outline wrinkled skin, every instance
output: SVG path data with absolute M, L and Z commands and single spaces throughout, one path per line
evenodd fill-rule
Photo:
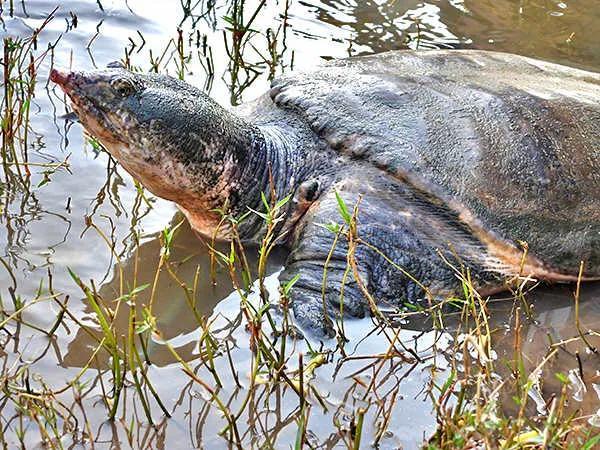
M 512 55 L 478 51 L 435 51 L 431 52 L 397 52 L 333 62 L 310 73 L 294 74 L 276 79 L 270 92 L 255 102 L 228 113 L 196 88 L 164 76 L 133 74 L 119 67 L 90 73 L 52 73 L 52 78 L 68 93 L 84 126 L 101 139 L 111 153 L 154 193 L 178 203 L 199 233 L 212 234 L 218 217 L 211 210 L 226 203 L 236 215 L 260 206 L 259 192 L 270 192 L 269 173 L 271 169 L 278 198 L 294 192 L 283 227 L 288 230 L 290 253 L 281 281 L 300 275 L 292 291 L 293 310 L 299 323 L 321 335 L 333 335 L 331 317 L 339 315 L 342 302 L 345 315 L 363 317 L 371 312 L 361 285 L 385 308 L 424 301 L 426 289 L 437 298 L 459 290 L 458 270 L 470 269 L 475 284 L 484 294 L 503 290 L 506 278 L 519 273 L 547 280 L 566 281 L 577 279 L 581 259 L 585 261 L 584 278 L 600 277 L 600 75 Z M 346 274 L 348 242 L 342 237 L 332 250 L 335 234 L 321 225 L 341 222 L 336 191 L 350 209 L 358 203 L 356 267 Z M 243 238 L 255 241 L 261 224 L 253 218 L 242 227 Z M 527 241 L 530 250 L 524 256 L 519 241 Z M 228 229 L 217 234 L 227 240 Z M 328 276 L 323 290 L 324 266 Z

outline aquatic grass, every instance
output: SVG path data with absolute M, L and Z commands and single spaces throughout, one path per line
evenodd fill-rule
M 238 291 L 249 340 L 246 344 L 253 354 L 248 381 L 243 383 L 231 355 L 230 344 L 214 332 L 212 322 L 194 313 L 198 279 L 194 274 L 191 287 L 178 275 L 176 264 L 170 259 L 181 225 L 177 223 L 161 233 L 162 243 L 160 253 L 167 256 L 159 267 L 180 287 L 199 328 L 197 361 L 187 361 L 173 345 L 163 337 L 157 319 L 147 305 L 140 316 L 134 304 L 139 295 L 150 290 L 151 284 L 135 285 L 128 290 L 125 280 L 115 280 L 118 286 L 123 285 L 123 294 L 109 303 L 100 297 L 94 283 L 84 283 L 73 273 L 73 279 L 81 288 L 98 322 L 99 330 L 78 321 L 80 327 L 89 329 L 97 344 L 89 361 L 97 360 L 102 351 L 110 355 L 109 376 L 101 371 L 97 382 L 101 384 L 108 417 L 120 422 L 129 443 L 135 442 L 135 429 L 140 426 L 133 412 L 127 414 L 126 404 L 135 398 L 148 424 L 162 423 L 150 401 L 154 402 L 167 418 L 170 414 L 146 369 L 152 360 L 145 349 L 151 334 L 167 348 L 184 373 L 207 393 L 203 401 L 221 413 L 224 422 L 221 437 L 233 447 L 242 447 L 253 434 L 250 429 L 265 426 L 254 412 L 265 408 L 282 387 L 297 398 L 296 408 L 290 417 L 296 428 L 294 448 L 304 448 L 309 445 L 310 416 L 314 408 L 331 408 L 315 386 L 314 374 L 337 355 L 315 352 L 308 361 L 302 353 L 294 354 L 293 314 L 288 314 L 288 297 L 293 291 L 293 283 L 283 286 L 281 292 L 281 318 L 274 320 L 272 299 L 262 297 L 258 305 L 249 300 L 249 291 L 239 284 L 241 269 L 266 275 L 265 262 L 259 263 L 261 255 L 268 260 L 270 247 L 279 238 L 274 232 L 286 202 L 270 200 L 265 196 L 264 211 L 258 212 L 265 223 L 265 238 L 258 249 L 256 271 L 244 267 L 235 238 L 227 253 L 213 248 L 218 263 L 232 275 L 232 283 Z M 560 395 L 551 400 L 544 421 L 532 420 L 528 409 L 529 393 L 537 383 L 537 375 L 556 355 L 556 348 L 536 367 L 527 371 L 521 356 L 521 336 L 516 332 L 511 377 L 498 381 L 495 372 L 488 302 L 475 291 L 469 272 L 457 267 L 463 278 L 463 297 L 459 298 L 462 309 L 453 349 L 444 351 L 444 356 L 461 355 L 461 360 L 452 359 L 452 369 L 447 379 L 432 382 L 428 395 L 432 399 L 438 421 L 438 430 L 425 446 L 432 449 L 457 449 L 480 443 L 493 447 L 516 448 L 527 445 L 545 445 L 568 449 L 568 442 L 579 442 L 583 448 L 594 444 L 596 435 L 564 406 L 568 399 L 569 379 L 564 378 Z M 350 448 L 365 447 L 365 428 L 374 426 L 373 417 L 381 417 L 373 434 L 374 442 L 380 443 L 388 431 L 401 392 L 402 380 L 409 376 L 422 360 L 414 357 L 400 342 L 400 330 L 386 322 L 389 333 L 389 347 L 374 355 L 337 353 L 340 357 L 336 372 L 349 363 L 364 360 L 366 364 L 347 376 L 348 388 L 344 405 L 350 405 L 350 398 L 361 399 L 348 414 L 340 409 L 334 422 L 339 431 L 339 440 Z M 76 424 L 60 403 L 53 403 L 66 388 L 85 393 L 80 381 L 92 366 L 88 366 L 61 390 L 45 390 L 32 395 L 43 396 L 43 406 L 28 407 L 38 424 L 39 432 L 47 442 L 59 442 L 66 431 L 57 424 L 70 419 L 68 430 L 85 429 L 92 439 L 89 417 Z M 351 240 L 360 236 L 360 224 L 354 217 L 360 214 L 359 208 L 347 209 L 348 217 L 342 212 L 340 217 L 349 230 L 354 229 Z M 504 415 L 500 400 L 504 392 L 513 392 L 518 412 L 514 416 Z M 128 318 L 124 330 L 115 325 L 119 309 L 114 300 L 129 305 L 123 312 Z M 228 391 L 223 381 L 230 377 L 242 391 Z M 9 390 L 9 398 L 31 401 L 31 396 Z M 276 432 L 264 435 L 264 441 L 274 447 L 278 441 Z M 514 329 L 518 331 L 523 311 L 516 307 Z M 109 252 L 117 251 L 110 235 L 105 235 Z M 261 283 L 257 280 L 253 287 L 261 298 Z M 298 360 L 296 371 L 288 369 L 294 357 Z M 79 398 L 79 410 L 86 411 L 85 403 Z M 227 216 L 234 229 L 239 221 Z M 71 313 L 63 312 L 71 320 L 79 320 Z M 23 425 L 19 433 L 32 433 Z M 23 417 L 23 408 L 14 418 Z M 10 318 L 7 324 L 17 320 L 16 316 Z
M 216 2 L 190 2 L 181 0 L 182 18 L 174 35 L 160 50 L 148 49 L 149 70 L 156 73 L 173 71 L 176 77 L 183 79 L 193 66 L 198 65 L 204 72 L 204 90 L 209 93 L 219 70 L 214 55 L 217 47 L 225 52 L 227 65 L 224 69 L 221 78 L 230 90 L 230 104 L 237 105 L 241 104 L 243 92 L 259 80 L 262 74 L 266 74 L 267 79 L 272 79 L 278 70 L 284 71 L 287 67 L 293 67 L 294 52 L 292 48 L 289 60 L 286 56 L 288 49 L 286 44 L 290 1 L 286 0 L 283 5 L 281 19 L 276 27 L 268 27 L 264 30 L 253 26 L 262 12 L 266 10 L 267 1 L 261 0 L 249 10 L 249 3 L 244 0 L 236 0 L 226 5 L 226 13 L 220 17 L 216 17 L 219 10 Z M 138 66 L 132 65 L 132 58 L 143 50 L 147 44 L 142 31 L 136 30 L 136 37 L 129 37 L 130 45 L 125 49 L 124 62 L 125 66 L 133 70 L 141 70 Z M 218 34 L 223 35 L 220 43 L 212 40 Z M 203 19 L 208 28 L 204 33 L 200 19 Z
M 497 382 L 493 363 L 492 334 L 488 320 L 489 312 L 485 301 L 475 290 L 468 270 L 457 268 L 463 279 L 463 299 L 452 299 L 463 306 L 455 353 L 462 355 L 461 370 L 455 361 L 451 377 L 441 386 L 433 383 L 430 395 L 435 401 L 440 428 L 428 444 L 429 448 L 459 448 L 479 441 L 494 445 L 500 442 L 506 449 L 513 445 L 533 445 L 540 442 L 559 446 L 572 441 L 575 417 L 565 416 L 564 404 L 567 400 L 567 381 L 560 397 L 553 401 L 543 427 L 533 426 L 526 415 L 529 393 L 537 382 L 536 374 L 555 356 L 556 350 L 552 351 L 540 365 L 527 374 L 520 353 L 520 333 L 516 333 L 513 371 L 514 383 Z M 258 250 L 258 290 L 262 303 L 261 307 L 253 305 L 247 298 L 248 292 L 238 284 L 239 247 L 232 243 L 228 254 L 212 248 L 219 263 L 226 267 L 240 296 L 243 313 L 249 326 L 249 347 L 254 355 L 250 377 L 251 383 L 237 410 L 232 410 L 218 396 L 215 390 L 195 374 L 195 370 L 170 346 L 170 350 L 193 381 L 207 389 L 216 408 L 222 412 L 228 425 L 220 432 L 238 447 L 243 440 L 238 422 L 249 409 L 255 407 L 253 400 L 260 385 L 277 383 L 279 378 L 298 395 L 296 448 L 305 445 L 310 405 L 306 396 L 307 388 L 313 393 L 318 404 L 324 404 L 317 393 L 305 383 L 306 366 L 299 356 L 297 378 L 283 370 L 289 361 L 284 343 L 289 339 L 289 329 L 277 328 L 270 311 L 269 300 L 264 291 L 265 262 L 277 237 L 272 233 L 281 217 L 274 212 L 273 205 L 283 206 L 288 201 L 270 202 L 263 195 L 263 206 L 267 212 L 256 212 L 265 222 L 266 234 Z M 379 376 L 386 381 L 389 376 L 383 369 L 385 362 L 397 358 L 405 362 L 411 359 L 396 349 L 397 330 L 386 353 L 375 359 L 375 365 L 370 364 L 356 373 L 356 383 L 364 389 L 363 400 L 376 393 L 383 380 L 375 381 Z M 358 449 L 368 408 L 360 407 L 355 411 L 348 433 L 345 425 L 340 422 L 338 426 L 348 446 Z M 510 389 L 516 392 L 515 402 L 519 409 L 515 417 L 503 417 L 498 402 L 500 392 Z M 359 210 L 358 205 L 350 215 L 348 208 L 340 205 L 341 216 L 349 230 L 345 238 L 356 239 L 360 234 L 356 227 Z M 385 432 L 398 392 L 397 388 L 381 398 L 391 398 L 389 406 L 379 405 L 385 413 L 383 425 L 378 429 L 376 439 L 380 440 Z M 200 358 L 202 366 L 215 370 L 214 359 L 224 355 L 214 351 L 203 351 Z M 362 384 L 359 375 L 372 369 L 374 375 L 370 383 Z M 282 298 L 285 305 L 292 285 L 282 287 Z M 164 231 L 165 241 L 171 247 L 175 234 Z M 173 271 L 169 270 L 173 279 L 187 289 Z M 270 328 L 278 331 L 275 340 L 266 331 Z M 471 397 L 488 400 L 484 402 L 471 402 Z M 201 343 L 210 334 L 205 331 L 200 339 Z M 213 350 L 220 348 L 218 341 L 214 340 Z M 235 227 L 240 221 L 227 218 Z M 515 320 L 522 314 L 517 306 Z M 290 324 L 291 316 L 285 314 L 285 321 Z M 276 339 L 280 339 L 279 354 L 276 345 Z M 348 266 L 358 264 L 349 259 Z M 236 372 L 230 359 L 230 370 Z M 202 328 L 206 330 L 210 327 L 203 323 Z M 217 388 L 222 384 L 215 378 Z M 520 330 L 517 322 L 514 329 Z
M 5 354 L 3 360 L 3 369 L 0 375 L 0 409 L 2 413 L 2 430 L 0 434 L 0 441 L 6 448 L 7 434 L 13 433 L 24 448 L 26 436 L 35 432 L 36 427 L 41 438 L 49 448 L 63 448 L 61 439 L 66 435 L 76 432 L 78 421 L 66 404 L 58 398 L 56 393 L 41 379 L 30 370 L 30 366 L 45 357 L 52 344 L 51 340 L 34 360 L 23 358 L 15 359 L 14 363 L 9 365 Z M 5 340 L 2 348 L 6 348 L 7 341 Z M 8 415 L 5 411 L 12 411 Z
M 495 359 L 492 353 L 492 336 L 487 320 L 490 314 L 486 302 L 477 294 L 467 274 L 463 281 L 465 297 L 461 320 L 458 325 L 454 352 L 461 356 L 460 360 L 453 359 L 453 369 L 450 376 L 443 385 L 434 384 L 434 390 L 429 393 L 435 401 L 438 429 L 428 442 L 426 449 L 456 449 L 479 445 L 489 448 L 549 448 L 572 449 L 596 439 L 599 435 L 565 406 L 569 403 L 568 388 L 571 383 L 562 373 L 555 374 L 562 384 L 559 395 L 551 398 L 544 413 L 531 414 L 532 391 L 539 390 L 540 375 L 557 355 L 558 347 L 550 347 L 547 354 L 537 366 L 527 370 L 522 351 L 521 320 L 528 320 L 530 309 L 517 306 L 525 300 L 522 296 L 514 295 L 514 330 L 513 359 L 509 366 L 510 374 L 508 378 L 500 378 L 497 373 L 503 371 L 495 366 Z M 503 399 L 511 398 L 516 410 L 515 416 L 507 411 L 515 409 L 501 404 Z M 527 284 L 532 280 L 522 279 L 522 284 Z
M 262 74 L 266 68 L 268 72 L 267 77 L 270 81 L 274 77 L 278 68 L 285 69 L 284 56 L 287 50 L 286 42 L 287 36 L 287 24 L 290 2 L 285 0 L 281 22 L 275 31 L 270 27 L 263 31 L 253 27 L 257 18 L 266 5 L 266 0 L 260 0 L 248 14 L 246 7 L 247 3 L 243 0 L 232 0 L 227 15 L 222 18 L 227 25 L 223 31 L 223 41 L 228 58 L 227 79 L 223 78 L 230 90 L 230 104 L 235 105 L 241 104 L 243 92 L 255 82 Z M 256 36 L 264 36 L 264 45 L 256 44 Z M 294 54 L 292 50 L 289 66 L 293 66 Z M 248 55 L 248 48 L 253 50 L 252 56 Z
M 42 32 L 53 19 L 57 8 L 55 8 L 42 22 L 32 35 L 26 38 L 4 37 L 3 42 L 3 55 L 2 59 L 3 77 L 3 85 L 2 112 L 0 121 L 2 129 L 2 145 L 1 149 L 2 161 L 7 184 L 11 181 L 26 185 L 31 173 L 28 163 L 28 157 L 31 104 L 35 95 L 38 68 L 47 56 L 52 44 L 47 50 L 40 53 L 36 53 L 38 38 Z
M 246 22 L 245 16 L 245 0 L 233 0 L 230 9 L 229 14 L 223 18 L 229 25 L 223 33 L 226 52 L 230 63 L 228 68 L 230 91 L 231 92 L 230 101 L 232 105 L 237 105 L 241 103 L 241 93 L 256 80 L 261 73 L 254 64 L 247 64 L 244 59 L 245 47 L 251 37 L 258 32 L 251 28 L 254 21 L 261 10 L 266 4 L 266 0 L 260 0 L 258 4 Z
M 237 252 L 244 249 L 237 231 L 238 224 L 246 218 L 247 214 L 240 218 L 234 218 L 227 214 L 226 207 L 220 210 L 223 217 L 221 224 L 228 223 L 234 237 L 228 254 L 216 250 L 213 243 L 210 247 L 211 253 L 228 269 L 232 282 L 240 297 L 240 307 L 249 328 L 249 347 L 253 355 L 248 392 L 241 402 L 241 406 L 232 416 L 232 420 L 238 420 L 251 404 L 251 399 L 257 386 L 265 384 L 277 384 L 281 380 L 298 395 L 300 401 L 299 408 L 303 418 L 299 420 L 300 428 L 306 424 L 304 367 L 300 356 L 298 377 L 285 372 L 285 367 L 291 355 L 288 351 L 287 342 L 291 335 L 290 319 L 287 302 L 287 296 L 298 277 L 294 278 L 282 287 L 279 304 L 284 315 L 279 328 L 271 313 L 272 307 L 265 284 L 267 262 L 276 244 L 285 237 L 285 231 L 281 234 L 275 234 L 284 218 L 284 208 L 290 199 L 289 195 L 277 201 L 272 188 L 268 200 L 265 194 L 261 195 L 263 211 L 251 210 L 251 213 L 261 218 L 264 224 L 264 236 L 257 250 L 257 286 L 261 305 L 255 305 L 248 300 L 249 286 L 242 288 L 239 284 L 236 264 L 238 259 L 242 262 L 241 269 L 243 274 L 242 279 L 249 279 L 251 275 L 246 256 L 240 257 Z M 275 338 L 269 338 L 264 326 L 269 327 Z M 311 361 L 309 373 L 317 366 Z M 230 422 L 224 431 L 228 430 L 232 425 Z
M 129 292 L 125 292 L 125 282 L 121 260 L 115 249 L 115 243 L 94 223 L 88 218 L 87 226 L 95 229 L 108 246 L 112 255 L 116 258 L 118 271 L 119 296 L 111 302 L 116 306 L 109 307 L 98 294 L 93 281 L 90 288 L 71 269 L 67 269 L 71 277 L 83 292 L 100 326 L 101 338 L 98 344 L 98 348 L 102 347 L 109 355 L 113 389 L 111 394 L 104 393 L 104 401 L 109 411 L 108 416 L 112 421 L 116 416 L 122 394 L 126 387 L 127 380 L 130 375 L 147 420 L 150 424 L 154 423 L 147 398 L 152 396 L 166 418 L 170 415 L 157 393 L 146 373 L 145 363 L 149 361 L 142 338 L 138 345 L 137 336 L 142 334 L 146 335 L 146 344 L 149 337 L 148 333 L 155 321 L 152 315 L 151 306 L 144 311 L 144 318 L 142 322 L 137 319 L 135 304 L 135 297 L 148 288 L 149 284 L 136 286 L 134 281 L 134 286 Z M 128 304 L 127 333 L 121 336 L 115 325 L 122 303 Z

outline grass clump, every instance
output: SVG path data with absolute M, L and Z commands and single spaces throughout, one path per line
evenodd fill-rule
M 39 36 L 47 26 L 54 19 L 55 9 L 44 20 L 31 36 L 26 38 L 4 37 L 3 42 L 2 66 L 3 72 L 3 94 L 1 124 L 2 130 L 2 142 L 1 151 L 2 161 L 6 183 L 18 183 L 27 184 L 31 173 L 28 157 L 28 150 L 30 143 L 30 122 L 32 103 L 34 97 L 38 74 L 38 69 L 54 46 L 50 45 L 47 50 L 40 53 L 37 50 Z

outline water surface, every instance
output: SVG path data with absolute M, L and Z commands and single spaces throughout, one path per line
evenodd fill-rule
M 86 70 L 126 58 L 135 67 L 181 75 L 189 82 L 204 88 L 223 105 L 239 104 L 263 93 L 276 73 L 313 67 L 328 59 L 400 49 L 475 48 L 512 52 L 596 71 L 600 70 L 600 8 L 596 0 L 563 1 L 459 0 L 437 1 L 267 1 L 250 26 L 256 32 L 237 60 L 229 58 L 233 42 L 226 31 L 234 3 L 220 2 L 76 1 L 29 0 L 15 3 L 13 11 L 4 1 L 2 36 L 29 36 L 58 5 L 54 18 L 39 37 L 38 51 L 56 44 L 41 66 L 32 113 L 29 159 L 33 164 L 65 164 L 49 173 L 46 166 L 34 166 L 29 189 L 5 180 L 0 186 L 0 254 L 7 267 L 0 267 L 0 293 L 5 311 L 12 311 L 15 296 L 32 303 L 22 314 L 24 320 L 44 330 L 52 327 L 60 308 L 53 300 L 33 302 L 39 291 L 48 292 L 50 285 L 79 320 L 96 328 L 96 318 L 67 271 L 68 267 L 84 281 L 93 280 L 104 300 L 117 298 L 125 288 L 153 283 L 161 252 L 159 232 L 184 220 L 173 205 L 137 189 L 130 175 L 87 142 L 80 126 L 58 118 L 69 111 L 63 93 L 45 80 L 52 64 Z M 121 422 L 105 423 L 106 409 L 99 399 L 102 387 L 96 373 L 85 376 L 90 390 L 85 402 L 97 446 L 151 446 L 159 448 L 225 447 L 227 442 L 214 431 L 223 427 L 223 420 L 206 399 L 206 394 L 185 375 L 161 340 L 156 339 L 147 350 L 153 363 L 149 372 L 173 417 L 167 420 L 154 408 L 158 428 L 149 428 L 140 411 L 134 413 L 140 424 L 131 438 Z M 379 443 L 386 448 L 414 448 L 436 427 L 425 387 L 446 375 L 446 362 L 432 359 L 432 348 L 451 338 L 436 332 L 403 330 L 401 339 L 423 357 L 419 365 L 406 362 L 386 368 L 395 378 L 381 382 L 380 393 L 394 399 L 390 430 Z M 57 390 L 89 364 L 101 372 L 106 369 L 106 354 L 89 361 L 95 340 L 72 320 L 66 319 L 51 340 L 31 327 L 8 324 L 3 331 L 5 367 L 23 366 Z M 213 280 L 207 248 L 183 223 L 175 239 L 172 257 L 180 280 L 199 283 L 194 299 L 198 311 L 221 324 L 223 339 L 231 343 L 242 386 L 246 386 L 251 357 L 246 330 L 229 323 L 238 316 L 239 304 L 226 271 L 219 268 Z M 313 406 L 309 427 L 309 442 L 325 447 L 344 446 L 339 433 L 358 408 L 366 405 L 354 373 L 366 362 L 348 360 L 334 378 L 334 363 L 316 369 L 317 384 L 329 406 Z M 577 337 L 572 286 L 537 289 L 531 298 L 535 305 L 531 315 L 520 323 L 525 358 L 532 369 L 548 354 L 548 345 Z M 198 327 L 179 284 L 162 271 L 152 301 L 162 336 L 192 363 L 197 360 Z M 583 377 L 584 388 L 573 394 L 575 408 L 588 415 L 599 409 L 598 355 L 577 340 L 561 348 L 547 370 Z M 258 446 L 273 438 L 281 446 L 293 445 L 297 425 L 286 417 L 297 407 L 296 395 L 287 391 L 275 400 L 257 399 L 256 411 L 263 416 L 249 425 L 243 441 Z M 512 359 L 514 303 L 495 302 L 493 315 L 498 358 Z M 600 329 L 600 286 L 591 285 L 583 289 L 579 314 L 583 332 Z M 356 355 L 371 355 L 386 351 L 386 339 L 372 336 L 352 351 Z M 18 445 L 10 403 L 2 412 L 9 446 Z M 379 409 L 370 406 L 364 442 L 374 439 Z M 348 325 L 355 344 L 370 327 L 369 320 Z M 223 387 L 222 396 L 240 403 L 233 381 Z M 545 395 L 559 389 L 550 374 L 540 388 Z M 42 445 L 40 436 L 33 431 L 24 438 L 28 446 Z M 250 19 L 259 2 L 246 2 L 244 20 Z M 273 287 L 283 254 L 271 266 Z M 150 302 L 148 289 L 138 296 L 139 306 Z M 65 405 L 75 404 L 70 390 L 62 399 Z M 67 446 L 77 441 L 77 433 L 63 443 Z M 221 357 L 219 369 L 226 370 L 227 361 Z M 297 350 L 308 351 L 301 340 Z M 588 338 L 596 346 L 596 335 Z

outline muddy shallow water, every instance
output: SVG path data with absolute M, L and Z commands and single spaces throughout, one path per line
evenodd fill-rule
M 21 366 L 56 390 L 89 365 L 92 369 L 81 378 L 90 392 L 84 401 L 92 435 L 97 447 L 220 448 L 228 445 L 217 431 L 224 427 L 223 417 L 207 402 L 207 392 L 191 382 L 164 343 L 168 342 L 191 365 L 198 359 L 199 328 L 179 284 L 164 271 L 154 279 L 161 255 L 160 231 L 184 220 L 173 205 L 138 189 L 129 175 L 87 141 L 80 126 L 59 117 L 68 112 L 63 93 L 46 81 L 51 65 L 84 69 L 103 66 L 116 59 L 128 59 L 133 66 L 183 75 L 188 82 L 203 87 L 223 105 L 238 104 L 264 93 L 273 74 L 315 66 L 327 59 L 407 48 L 480 48 L 513 52 L 596 71 L 600 71 L 600 8 L 595 0 L 563 1 L 456 0 L 423 2 L 411 1 L 267 1 L 256 15 L 251 27 L 256 32 L 236 60 L 228 56 L 234 49 L 229 20 L 233 15 L 230 2 L 144 1 L 70 1 L 26 0 L 3 4 L 1 35 L 28 37 L 58 5 L 55 16 L 38 38 L 37 53 L 54 46 L 40 66 L 31 116 L 28 153 L 32 174 L 27 188 L 3 176 L 0 186 L 0 294 L 6 315 L 15 311 L 15 298 L 28 304 L 21 315 L 23 321 L 45 330 L 52 328 L 61 309 L 47 293 L 54 292 L 80 322 L 99 332 L 95 316 L 67 269 L 87 283 L 92 279 L 102 299 L 115 299 L 137 286 L 155 284 L 137 295 L 137 305 L 152 303 L 161 337 L 150 341 L 147 351 L 152 364 L 148 372 L 172 417 L 165 420 L 155 403 L 151 404 L 158 428 L 150 428 L 133 399 L 121 422 L 107 422 L 98 374 L 106 371 L 108 356 L 100 352 L 90 361 L 96 342 L 91 334 L 66 317 L 51 339 L 32 327 L 9 322 L 1 326 L 5 372 Z M 431 349 L 446 349 L 451 335 L 423 330 L 419 318 L 406 325 L 399 338 L 420 356 L 420 363 L 404 361 L 377 387 L 384 409 L 366 408 L 364 443 L 375 439 L 382 411 L 395 406 L 386 432 L 378 438 L 381 448 L 416 448 L 436 427 L 426 386 L 447 376 L 448 364 Z M 183 223 L 176 236 L 171 256 L 179 280 L 196 287 L 194 300 L 198 314 L 213 317 L 216 333 L 229 345 L 242 390 L 247 386 L 251 355 L 246 328 L 236 325 L 240 305 L 226 270 L 218 269 L 214 280 L 208 249 Z M 347 358 L 334 378 L 335 363 L 315 369 L 315 383 L 328 404 L 313 406 L 306 436 L 311 445 L 346 447 L 338 432 L 349 427 L 356 410 L 377 402 L 362 391 L 366 380 L 381 378 L 381 373 L 356 373 L 367 361 Z M 538 289 L 528 297 L 534 305 L 529 319 L 521 323 L 520 337 L 526 364 L 532 369 L 548 354 L 548 346 L 577 336 L 572 285 Z M 289 416 L 298 405 L 296 393 L 283 390 L 267 400 L 257 393 L 256 418 L 245 417 L 244 442 L 253 445 L 293 446 L 298 424 Z M 547 372 L 558 371 L 583 380 L 578 389 L 572 388 L 573 408 L 590 415 L 600 408 L 599 357 L 578 340 L 561 347 Z M 492 322 L 498 358 L 511 359 L 514 345 L 514 302 L 492 302 Z M 349 322 L 350 355 L 371 355 L 385 352 L 389 343 L 380 335 L 361 340 L 372 324 L 367 320 Z M 32 430 L 21 440 L 30 448 L 43 443 L 34 426 L 12 420 L 16 406 L 2 399 L 2 432 L 10 447 L 20 445 L 17 429 Z M 600 329 L 600 284 L 591 284 L 582 289 L 579 313 L 581 331 Z M 236 410 L 243 399 L 230 375 L 219 394 Z M 269 284 L 275 287 L 276 275 L 285 255 L 281 253 L 271 261 Z M 556 379 L 550 375 L 541 386 L 542 395 L 556 391 Z M 260 2 L 246 2 L 244 18 L 249 19 Z M 228 358 L 219 358 L 217 370 L 230 371 Z M 133 416 L 140 423 L 129 436 L 126 430 Z M 76 396 L 70 389 L 62 400 L 68 407 Z M 81 436 L 64 437 L 63 446 L 73 445 Z M 297 341 L 297 352 L 308 352 L 305 341 Z M 127 329 L 126 316 L 115 325 Z M 209 376 L 204 367 L 197 367 L 198 373 Z M 599 339 L 591 335 L 592 348 Z

